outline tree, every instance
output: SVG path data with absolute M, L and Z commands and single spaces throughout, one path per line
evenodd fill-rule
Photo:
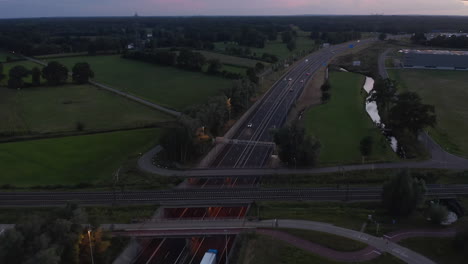
M 413 178 L 406 169 L 392 178 L 389 182 L 385 183 L 383 187 L 382 200 L 384 206 L 390 214 L 400 217 L 405 217 L 409 215 L 419 206 L 424 202 L 424 197 L 426 190 L 425 182 L 421 179 Z
M 411 92 L 405 92 L 397 96 L 397 100 L 394 106 L 390 109 L 389 113 L 389 117 L 388 124 L 391 129 L 398 131 L 402 131 L 407 130 L 415 136 L 424 128 L 428 126 L 433 127 L 436 123 L 436 119 L 435 110 L 434 106 L 430 105 L 422 104 L 421 99 L 418 94 Z
M 67 80 L 68 76 L 68 69 L 63 65 L 55 61 L 51 61 L 53 62 L 49 62 L 47 66 L 43 68 L 42 73 L 42 77 L 47 80 L 48 84 L 54 86 L 59 85 L 63 83 Z
M 246 74 L 250 81 L 256 84 L 258 84 L 259 80 L 258 75 L 257 77 L 255 70 L 253 68 L 249 68 L 246 70 Z
M 387 36 L 387 34 L 383 32 L 381 33 L 380 33 L 378 38 L 380 38 L 378 39 L 382 41 L 386 40 Z
M 429 217 L 432 223 L 437 224 L 439 224 L 438 225 L 447 220 L 448 212 L 448 210 L 446 206 L 439 204 L 434 203 L 433 205 L 432 203 L 429 209 Z
M 331 97 L 331 94 L 330 93 L 325 91 L 326 92 L 322 92 L 321 99 L 322 103 L 325 103 L 329 101 Z
M 360 142 L 360 151 L 362 156 L 366 157 L 370 155 L 371 155 L 372 151 L 373 143 L 373 138 L 370 136 L 365 136 Z
M 321 90 L 322 92 L 326 92 L 330 90 L 331 88 L 331 86 L 329 80 L 326 80 L 322 86 L 321 85 Z
M 320 38 L 320 32 L 316 31 L 312 31 L 310 35 L 310 37 L 315 40 L 321 39 Z
M 416 44 L 425 44 L 427 40 L 427 39 L 424 33 L 420 32 L 417 33 L 416 33 L 411 37 L 411 41 Z
M 290 126 L 279 129 L 274 133 L 274 141 L 277 145 L 278 149 L 279 158 L 285 163 L 289 166 L 311 166 L 315 165 L 319 152 L 320 148 L 320 143 L 309 136 L 305 134 L 305 130 L 301 127 L 300 127 L 295 123 Z
M 40 86 L 41 71 L 40 70 L 38 67 L 34 67 L 31 72 L 32 76 L 32 86 Z
M 288 43 L 293 39 L 293 35 L 292 35 L 291 31 L 285 31 L 281 33 L 282 42 L 284 43 Z
M 290 51 L 294 51 L 292 50 L 296 49 L 296 42 L 293 40 L 292 40 L 287 43 L 287 47 Z
M 256 73 L 260 73 L 264 71 L 265 67 L 265 65 L 263 63 L 259 62 L 258 61 L 255 65 L 255 71 Z
M 72 80 L 78 84 L 84 84 L 88 82 L 90 78 L 94 78 L 94 73 L 91 69 L 89 64 L 85 62 L 81 62 L 83 63 L 76 63 L 73 68 L 72 71 Z
M 193 51 L 186 49 L 182 49 L 184 50 L 181 50 L 178 57 L 177 58 L 177 65 L 178 67 L 190 70 L 197 71 L 201 71 L 202 68 L 206 61 L 205 57 L 200 53 L 196 52 L 191 52 Z
M 375 101 L 378 107 L 379 113 L 384 122 L 388 120 L 388 114 L 391 107 L 393 106 L 397 99 L 397 86 L 395 81 L 390 79 L 382 80 L 378 78 L 374 85 L 374 89 L 372 90 L 370 95 L 368 99 L 368 102 Z
M 8 87 L 11 88 L 20 88 L 24 87 L 24 83 L 23 78 L 27 77 L 29 74 L 30 73 L 24 66 L 19 65 L 10 69 L 9 74 Z
M 208 60 L 208 66 L 207 73 L 212 74 L 219 74 L 223 66 L 219 59 L 212 59 Z
M 3 63 L 0 63 L 0 82 L 5 78 L 4 69 Z

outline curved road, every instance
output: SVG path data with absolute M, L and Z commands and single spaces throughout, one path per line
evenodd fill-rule
M 172 230 L 177 231 L 181 236 L 184 230 L 188 230 L 188 234 L 192 234 L 195 230 L 210 230 L 212 234 L 221 234 L 233 232 L 239 232 L 240 229 L 279 228 L 289 228 L 318 231 L 344 237 L 362 242 L 372 247 L 379 253 L 386 252 L 400 259 L 406 263 L 413 264 L 434 264 L 436 263 L 418 253 L 397 244 L 391 239 L 387 239 L 348 229 L 325 223 L 303 220 L 275 219 L 274 220 L 254 221 L 233 220 L 213 221 L 166 221 L 141 224 L 126 224 L 104 225 L 102 229 L 107 229 L 118 230 L 118 234 L 132 236 L 154 236 L 162 233 L 163 235 Z

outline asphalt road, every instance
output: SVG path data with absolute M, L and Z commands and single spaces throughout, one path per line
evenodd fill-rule
M 319 201 L 371 201 L 380 200 L 381 194 L 381 187 L 353 187 L 349 188 L 344 187 L 340 188 L 268 188 L 266 189 L 258 188 L 201 189 L 180 189 L 160 191 L 116 191 L 115 193 L 111 191 L 95 192 L 0 192 L 0 206 L 56 206 L 63 205 L 69 202 L 73 202 L 85 205 L 126 204 L 168 203 L 185 205 L 189 203 L 201 203 L 210 204 L 227 202 L 232 203 L 235 201 L 240 204 L 253 201 L 273 201 L 277 200 L 304 201 L 310 200 Z M 429 185 L 427 195 L 428 197 L 451 198 L 468 195 L 468 185 Z
M 322 49 L 304 58 L 299 62 L 285 75 L 283 80 L 279 80 L 265 95 L 262 99 L 262 101 L 257 107 L 245 120 L 234 134 L 233 139 L 246 140 L 254 142 L 250 145 L 232 144 L 228 144 L 214 161 L 210 167 L 223 168 L 262 168 L 268 159 L 273 149 L 273 147 L 256 144 L 255 142 L 272 142 L 272 137 L 271 130 L 282 127 L 290 109 L 302 92 L 304 86 L 317 70 L 327 64 L 335 56 L 349 49 L 350 44 L 357 46 L 373 41 L 369 39 L 366 40 L 350 42 Z M 252 124 L 251 128 L 247 124 Z

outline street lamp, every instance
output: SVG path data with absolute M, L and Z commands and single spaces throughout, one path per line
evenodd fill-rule
M 93 256 L 91 237 L 91 231 L 89 228 L 87 232 L 88 234 L 89 244 L 90 248 L 91 260 L 92 264 L 94 264 L 94 260 Z

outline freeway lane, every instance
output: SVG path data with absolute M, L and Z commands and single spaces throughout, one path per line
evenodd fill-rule
M 314 74 L 319 69 L 328 63 L 335 55 L 343 52 L 349 48 L 350 43 L 352 43 L 356 46 L 368 43 L 372 41 L 371 39 L 358 42 L 351 42 L 342 44 L 319 50 L 303 59 L 291 70 L 285 75 L 284 80 L 281 80 L 274 85 L 263 98 L 261 104 L 252 112 L 234 135 L 233 139 L 247 140 L 255 142 L 260 141 L 272 141 L 271 129 L 282 127 L 289 111 L 291 107 L 302 92 L 304 85 Z M 250 145 L 240 145 L 228 144 L 221 153 L 219 157 L 211 164 L 212 167 L 223 168 L 259 168 L 263 167 L 271 154 L 272 148 L 264 146 L 258 146 L 254 143 Z M 247 124 L 252 124 L 252 127 L 248 127 Z
M 296 188 L 292 189 L 276 188 L 270 188 L 266 189 L 258 188 L 226 189 L 201 189 L 154 191 L 140 191 L 114 192 L 110 191 L 100 192 L 0 192 L 0 206 L 54 206 L 66 204 L 68 202 L 74 202 L 84 204 L 145 204 L 150 203 L 152 204 L 170 202 L 184 204 L 191 202 L 219 203 L 236 201 L 241 202 L 287 200 L 339 201 L 379 200 L 381 195 L 381 187 L 355 187 L 351 188 Z M 468 185 L 428 185 L 428 189 L 427 196 L 433 197 L 446 198 L 468 195 Z

